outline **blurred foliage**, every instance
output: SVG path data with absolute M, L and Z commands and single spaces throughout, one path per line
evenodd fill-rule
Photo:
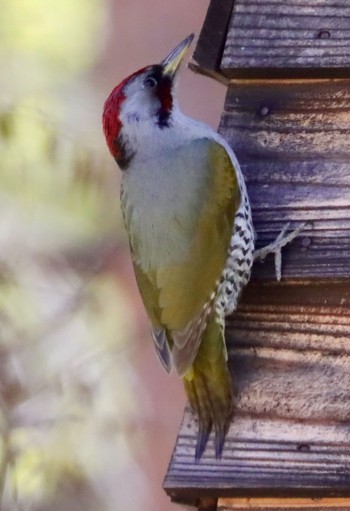
M 101 105 L 94 106 L 93 93 L 86 84 L 88 71 L 93 64 L 100 38 L 103 7 L 97 0 L 15 0 L 0 0 L 0 63 L 2 71 L 0 78 L 0 354 L 0 510 L 75 510 L 140 509 L 144 483 L 142 473 L 132 479 L 133 491 L 125 467 L 133 463 L 127 438 L 140 434 L 131 427 L 137 414 L 133 406 L 131 388 L 137 378 L 126 363 L 133 322 L 122 287 L 108 264 L 118 251 L 120 223 L 117 174 L 107 169 L 107 155 L 93 139 L 102 139 L 99 122 Z M 86 115 L 90 115 L 93 130 L 86 130 Z
M 67 75 L 79 72 L 84 68 L 90 67 L 97 45 L 96 35 L 100 2 L 96 0 L 77 0 L 73 2 L 66 0 L 57 1 L 53 0 L 17 0 L 13 3 L 9 0 L 1 0 L 0 4 L 2 16 L 0 22 L 1 54 L 2 58 L 6 63 L 11 64 L 11 76 L 3 72 L 1 80 L 12 88 L 13 84 L 11 78 L 20 78 L 14 87 L 18 88 L 32 86 L 36 90 L 38 84 L 53 84 L 53 80 L 63 81 L 67 79 Z M 23 83 L 23 78 L 29 80 Z

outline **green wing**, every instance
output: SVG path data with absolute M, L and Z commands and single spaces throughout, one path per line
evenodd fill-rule
M 205 157 L 200 160 L 205 161 L 208 168 L 202 170 L 205 177 L 199 209 L 193 213 L 196 218 L 189 219 L 188 225 L 195 226 L 184 259 L 178 262 L 151 269 L 145 273 L 134 260 L 135 273 L 142 298 L 153 328 L 157 351 L 165 367 L 169 368 L 168 355 L 171 348 L 173 362 L 179 374 L 183 375 L 191 366 L 198 350 L 210 310 L 210 303 L 214 297 L 216 289 L 228 255 L 228 251 L 233 229 L 234 217 L 240 203 L 240 194 L 236 173 L 230 157 L 224 147 L 214 141 L 207 139 L 199 139 L 188 145 L 188 159 L 198 151 L 205 151 Z M 162 339 L 167 339 L 166 346 L 168 350 L 164 348 Z

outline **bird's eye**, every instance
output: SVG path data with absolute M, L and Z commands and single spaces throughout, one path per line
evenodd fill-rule
M 144 87 L 147 88 L 151 89 L 157 86 L 157 80 L 153 77 L 148 77 L 144 82 Z

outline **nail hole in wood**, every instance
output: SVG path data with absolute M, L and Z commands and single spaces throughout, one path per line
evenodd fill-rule
M 268 115 L 270 111 L 268 107 L 266 106 L 262 106 L 259 111 L 259 115 L 262 117 L 264 117 Z
M 309 452 L 310 450 L 310 446 L 307 444 L 298 444 L 297 446 L 297 450 L 301 452 Z
M 326 39 L 330 38 L 331 35 L 329 31 L 327 30 L 320 30 L 317 37 L 320 39 Z

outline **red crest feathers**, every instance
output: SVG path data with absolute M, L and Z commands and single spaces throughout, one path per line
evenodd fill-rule
M 134 73 L 125 79 L 118 85 L 114 88 L 104 104 L 104 108 L 102 120 L 103 124 L 103 129 L 107 144 L 108 147 L 113 157 L 117 160 L 121 157 L 121 149 L 118 145 L 118 139 L 122 125 L 119 116 L 121 107 L 126 97 L 124 91 L 125 86 L 135 77 L 141 73 L 143 73 L 146 68 L 144 68 Z

